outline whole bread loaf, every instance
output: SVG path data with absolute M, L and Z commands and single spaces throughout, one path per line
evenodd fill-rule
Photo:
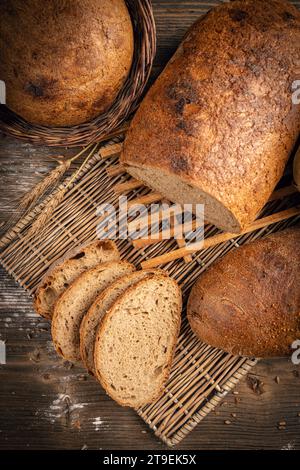
M 224 230 L 237 233 L 253 221 L 268 199 L 281 175 L 300 130 L 300 106 L 292 103 L 293 81 L 300 78 L 300 12 L 285 0 L 237 0 L 220 5 L 201 18 L 192 27 L 181 45 L 142 103 L 133 120 L 126 138 L 122 158 L 128 172 L 170 200 L 183 204 L 205 203 L 205 219 Z
M 133 53 L 133 31 L 130 16 L 124 0 L 53 0 L 49 1 L 29 0 L 0 1 L 0 79 L 5 81 L 7 94 L 6 101 L 8 107 L 30 122 L 50 126 L 70 126 L 87 121 L 104 112 L 110 107 L 124 83 L 131 66 Z
M 192 289 L 188 303 L 188 317 L 191 327 L 201 340 L 235 355 L 263 357 L 287 356 L 292 354 L 291 346 L 295 340 L 300 339 L 300 290 L 299 286 L 300 272 L 300 227 L 285 230 L 244 246 L 230 253 L 201 276 Z

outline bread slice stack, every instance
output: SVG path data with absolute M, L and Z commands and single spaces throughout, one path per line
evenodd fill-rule
M 46 274 L 36 293 L 34 304 L 38 313 L 52 320 L 52 337 L 57 353 L 71 362 L 82 362 L 91 375 L 95 376 L 109 395 L 121 405 L 137 408 L 153 401 L 160 396 L 169 375 L 180 327 L 182 302 L 181 291 L 177 283 L 161 270 L 145 270 L 137 271 L 135 267 L 126 261 L 121 261 L 117 246 L 111 241 L 97 241 L 65 256 Z
M 137 408 L 151 402 L 161 395 L 165 383 L 168 378 L 180 325 L 181 299 L 181 294 L 177 284 L 173 279 L 160 274 L 155 274 L 142 280 L 126 290 L 115 302 L 102 319 L 97 334 L 94 349 L 94 359 L 96 376 L 109 395 L 121 405 Z
M 103 291 L 98 297 L 82 320 L 80 328 L 80 351 L 82 360 L 85 366 L 93 376 L 95 374 L 94 361 L 94 346 L 96 338 L 96 334 L 100 324 L 106 313 L 108 312 L 115 302 L 127 289 L 143 279 L 152 277 L 159 270 L 144 270 L 131 273 L 120 278 Z M 165 272 L 161 271 L 161 275 Z
M 55 347 L 58 353 L 71 362 L 81 361 L 80 350 L 79 329 L 84 316 L 94 301 L 101 292 L 113 282 L 117 279 L 133 271 L 134 266 L 126 262 L 111 262 L 109 263 L 102 263 L 93 268 L 88 270 L 80 275 L 66 290 L 60 297 L 55 305 L 52 321 L 52 335 Z

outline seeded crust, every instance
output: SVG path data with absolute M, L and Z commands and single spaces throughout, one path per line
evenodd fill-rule
M 102 263 L 93 268 L 86 271 L 79 276 L 59 298 L 55 305 L 51 329 L 53 342 L 57 352 L 68 361 L 77 362 L 81 360 L 80 351 L 80 337 L 79 333 L 80 325 L 84 316 L 96 298 L 102 291 L 119 278 L 135 270 L 133 265 L 125 261 L 120 262 Z
M 102 262 L 118 261 L 120 258 L 119 252 L 115 243 L 109 240 L 107 241 L 95 240 L 97 241 L 76 248 L 67 252 L 66 254 L 55 262 L 46 273 L 39 285 L 34 296 L 34 307 L 36 312 L 47 319 L 51 319 L 55 303 L 58 298 L 75 279 L 84 271 Z
M 85 366 L 91 375 L 95 375 L 94 360 L 94 345 L 98 328 L 101 321 L 104 316 L 118 298 L 121 295 L 130 287 L 142 279 L 146 278 L 150 278 L 157 274 L 167 275 L 164 271 L 156 269 L 151 270 L 143 270 L 135 272 L 120 278 L 101 293 L 97 298 L 84 317 L 80 327 L 80 350 L 82 361 Z
M 121 161 L 129 173 L 171 201 L 183 204 L 205 203 L 205 219 L 225 231 L 239 233 L 254 220 L 268 199 L 282 175 L 286 164 L 300 131 L 300 106 L 292 103 L 293 82 L 300 79 L 300 11 L 285 0 L 238 0 L 224 3 L 211 10 L 193 25 L 175 54 L 146 96 L 134 117 L 126 136 Z
M 290 347 L 294 341 L 300 338 L 300 291 L 299 287 L 300 271 L 300 226 L 270 235 L 265 238 L 243 246 L 228 254 L 221 260 L 206 271 L 194 285 L 189 298 L 187 311 L 190 324 L 195 333 L 202 341 L 235 355 L 266 358 L 271 357 L 290 356 L 293 351 Z
M 155 400 L 163 393 L 164 387 L 169 375 L 180 327 L 182 302 L 181 291 L 176 281 L 168 277 L 160 275 L 156 275 L 148 279 L 141 280 L 124 292 L 101 320 L 96 339 L 94 351 L 94 358 L 96 377 L 109 395 L 122 406 L 128 406 L 136 409 Z M 157 305 L 160 317 L 158 324 L 156 318 L 151 318 L 153 304 Z M 162 301 L 168 299 L 168 293 L 171 297 L 167 306 Z M 152 334 L 156 335 L 154 345 Z M 169 310 L 172 306 L 172 314 Z M 168 307 L 166 311 L 163 307 Z M 113 354 L 109 351 L 113 349 Z M 130 309 L 128 314 L 128 305 Z

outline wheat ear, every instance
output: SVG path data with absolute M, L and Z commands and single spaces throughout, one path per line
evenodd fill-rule
M 45 206 L 42 211 L 36 219 L 32 224 L 26 235 L 26 238 L 30 238 L 34 236 L 38 233 L 41 234 L 43 231 L 48 221 L 52 216 L 55 210 L 59 205 L 62 201 L 65 195 L 67 190 L 72 184 L 82 169 L 86 164 L 97 148 L 98 144 L 96 144 L 91 151 L 87 156 L 81 165 L 74 173 L 66 185 L 59 190 L 50 200 Z M 74 156 L 71 160 L 73 161 L 75 158 Z
M 19 202 L 18 205 L 14 211 L 14 215 L 10 218 L 8 222 L 4 223 L 1 228 L 1 232 L 4 233 L 0 239 L 0 248 L 2 248 L 12 241 L 23 229 L 19 225 L 20 220 L 25 218 L 37 204 L 41 203 L 46 194 L 55 191 L 59 183 L 72 163 L 91 148 L 93 144 L 90 144 L 73 157 L 67 160 L 58 159 L 61 163 L 53 170 L 41 181 L 32 189 L 25 194 Z

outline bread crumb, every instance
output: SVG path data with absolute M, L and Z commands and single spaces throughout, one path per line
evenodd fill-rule
M 247 377 L 247 381 L 248 385 L 252 390 L 255 394 L 260 395 L 264 393 L 265 393 L 264 387 L 264 383 L 261 380 L 254 376 L 248 375 Z
M 286 421 L 282 420 L 284 421 L 280 421 L 278 424 L 278 426 L 286 426 L 287 422 L 286 424 Z

